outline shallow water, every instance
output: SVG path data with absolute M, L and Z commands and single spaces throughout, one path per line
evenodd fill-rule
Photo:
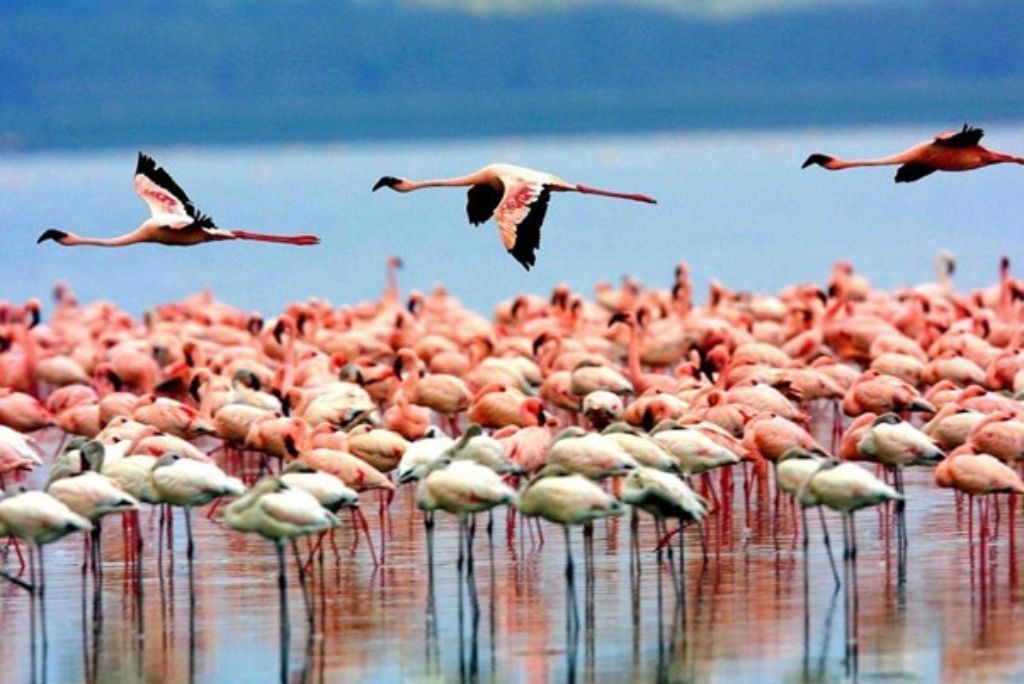
M 510 541 L 504 511 L 495 514 L 493 544 L 486 533 L 486 516 L 477 516 L 474 573 L 479 612 L 474 620 L 468 591 L 459 591 L 457 521 L 437 515 L 434 612 L 429 612 L 428 567 L 422 524 L 409 488 L 400 491 L 391 506 L 385 565 L 374 569 L 365 538 L 356 539 L 347 515 L 333 547 L 326 541 L 323 568 L 314 563 L 313 601 L 316 626 L 311 638 L 293 561 L 289 557 L 290 628 L 286 680 L 293 682 L 352 681 L 838 681 L 846 676 L 843 594 L 835 592 L 816 517 L 812 514 L 808 601 L 803 596 L 803 557 L 792 510 L 786 501 L 776 510 L 769 487 L 754 486 L 748 513 L 741 474 L 736 472 L 731 507 L 722 506 L 706 526 L 710 562 L 704 567 L 696 529 L 685 532 L 685 600 L 677 603 L 674 564 L 657 564 L 655 531 L 650 519 L 640 518 L 640 570 L 631 569 L 629 518 L 595 525 L 593 567 L 588 580 L 580 530 L 572 531 L 579 629 L 568 631 L 564 541 L 561 529 L 543 524 L 543 540 L 519 525 Z M 46 549 L 48 650 L 45 665 L 37 665 L 37 680 L 56 681 L 278 681 L 280 642 L 276 555 L 270 543 L 233 532 L 195 512 L 194 610 L 190 610 L 184 527 L 176 511 L 172 551 L 162 553 L 166 571 L 158 574 L 155 515 L 145 511 L 141 521 L 145 538 L 142 641 L 133 585 L 124 568 L 120 524 L 109 518 L 103 529 L 104 585 L 97 604 L 83 594 L 81 538 L 66 539 Z M 1002 681 L 1024 677 L 1024 627 L 1016 543 L 1010 544 L 1005 498 L 1001 502 L 997 533 L 994 511 L 984 548 L 969 543 L 965 504 L 958 505 L 952 492 L 933 487 L 929 470 L 919 468 L 907 474 L 909 549 L 902 584 L 893 528 L 875 509 L 858 514 L 859 630 L 858 673 L 866 681 Z M 6 627 L 0 649 L 5 681 L 31 681 L 28 601 L 24 591 L 8 584 L 0 588 L 0 620 Z M 381 550 L 377 496 L 362 496 L 375 547 Z M 839 564 L 841 544 L 839 519 L 827 516 Z M 17 570 L 13 553 L 3 567 Z

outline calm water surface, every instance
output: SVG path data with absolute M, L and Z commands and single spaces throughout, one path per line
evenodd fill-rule
M 685 601 L 677 601 L 673 564 L 657 564 L 655 531 L 649 519 L 640 520 L 640 570 L 631 569 L 629 520 L 625 518 L 597 524 L 592 574 L 585 573 L 581 532 L 573 534 L 580 627 L 574 639 L 568 630 L 562 530 L 545 524 L 543 540 L 520 527 L 510 541 L 504 512 L 497 513 L 492 544 L 480 517 L 475 546 L 475 581 L 479 610 L 476 621 L 457 569 L 457 525 L 451 517 L 438 516 L 433 623 L 429 609 L 428 568 L 422 525 L 409 488 L 399 492 L 391 509 L 385 566 L 374 569 L 365 539 L 357 542 L 348 516 L 321 568 L 314 565 L 315 632 L 311 637 L 293 565 L 289 565 L 291 633 L 286 678 L 292 682 L 355 681 L 615 682 L 622 681 L 841 681 L 845 674 L 843 601 L 834 588 L 814 516 L 806 603 L 800 539 L 788 503 L 776 510 L 768 489 L 753 493 L 748 513 L 738 472 L 731 508 L 720 510 L 706 527 L 710 558 L 704 568 L 696 530 L 687 530 Z M 148 544 L 144 557 L 143 641 L 132 584 L 124 569 L 121 531 L 116 519 L 107 519 L 103 543 L 105 578 L 99 606 L 82 595 L 82 538 L 67 539 L 47 549 L 48 681 L 278 681 L 280 652 L 276 557 L 269 542 L 235 533 L 196 512 L 195 611 L 190 611 L 183 523 L 176 516 L 172 549 L 161 554 L 171 569 L 159 575 L 155 517 L 145 511 L 141 525 Z M 910 545 L 903 586 L 892 529 L 875 510 L 859 514 L 860 677 L 867 681 L 1010 681 L 1024 677 L 1024 622 L 1016 541 L 1011 546 L 1004 502 L 996 533 L 982 546 L 968 543 L 966 511 L 949 491 L 935 489 L 928 470 L 914 470 L 908 477 Z M 6 681 L 31 681 L 28 602 L 20 589 L 0 586 L 0 619 L 6 627 L 0 649 Z M 375 545 L 381 544 L 376 497 L 363 495 Z M 841 546 L 839 519 L 828 517 L 835 545 Z M 17 569 L 10 554 L 4 566 Z

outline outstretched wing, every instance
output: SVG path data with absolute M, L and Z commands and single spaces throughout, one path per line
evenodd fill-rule
M 895 178 L 895 182 L 900 183 L 907 183 L 916 181 L 929 175 L 936 170 L 932 167 L 916 163 L 909 163 L 903 165 L 898 168 Z
M 137 194 L 146 202 L 153 216 L 170 214 L 189 218 L 202 227 L 213 226 L 212 220 L 199 212 L 183 190 L 162 167 L 158 166 L 152 158 L 139 152 L 136 172 L 134 183 Z
M 507 183 L 504 195 L 494 214 L 499 227 L 502 241 L 509 253 L 528 270 L 535 264 L 535 253 L 540 245 L 541 227 L 545 217 L 550 196 L 550 185 L 541 182 L 519 181 L 515 183 Z
M 936 136 L 934 140 L 934 144 L 942 147 L 961 148 L 971 147 L 979 144 L 980 141 L 984 134 L 983 129 L 972 127 L 965 123 L 962 129 L 941 133 Z
M 467 193 L 467 204 L 466 209 L 469 222 L 474 225 L 480 225 L 491 218 L 502 199 L 502 193 L 489 184 L 479 184 L 470 187 Z

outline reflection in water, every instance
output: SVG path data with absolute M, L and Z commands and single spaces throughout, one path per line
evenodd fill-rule
M 802 522 L 799 508 L 775 504 L 774 486 L 750 474 L 750 497 L 729 499 L 715 479 L 721 509 L 656 551 L 663 534 L 650 519 L 598 521 L 590 534 L 572 539 L 546 525 L 543 545 L 534 523 L 496 512 L 484 535 L 448 516 L 422 525 L 412 498 L 400 492 L 390 509 L 387 564 L 376 571 L 366 550 L 348 548 L 359 530 L 346 519 L 336 538 L 301 540 L 290 551 L 234 533 L 201 514 L 192 520 L 196 551 L 190 572 L 183 519 L 172 521 L 164 510 L 141 511 L 136 538 L 107 524 L 99 558 L 105 577 L 99 592 L 81 569 L 83 543 L 72 537 L 47 548 L 46 585 L 35 555 L 20 576 L 13 552 L 2 567 L 16 581 L 0 584 L 0 620 L 9 627 L 0 643 L 5 679 L 12 681 L 214 681 L 267 680 L 273 671 L 288 683 L 412 679 L 476 681 L 576 681 L 831 680 L 850 668 L 865 679 L 918 672 L 924 680 L 1008 679 L 1023 667 L 1024 614 L 1019 611 L 1016 535 L 1010 523 L 1020 512 L 1004 498 L 958 505 L 952 493 L 933 489 L 927 469 L 905 472 L 907 547 L 901 552 L 895 510 L 858 513 L 857 584 L 848 566 L 849 607 L 841 609 L 819 521 Z M 493 529 L 512 531 L 507 544 L 494 541 Z M 31 594 L 33 571 L 46 591 Z M 283 593 L 276 585 L 283 567 L 287 576 Z M 708 563 L 702 562 L 701 539 L 707 543 Z M 135 554 L 126 563 L 125 544 L 132 544 Z M 839 516 L 824 514 L 834 531 Z

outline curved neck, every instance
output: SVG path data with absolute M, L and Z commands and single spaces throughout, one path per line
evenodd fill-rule
M 442 179 L 434 179 L 419 181 L 406 181 L 404 191 L 412 191 L 424 188 L 435 187 L 462 187 L 475 185 L 489 182 L 489 180 L 483 172 L 478 171 L 471 174 L 458 177 Z

